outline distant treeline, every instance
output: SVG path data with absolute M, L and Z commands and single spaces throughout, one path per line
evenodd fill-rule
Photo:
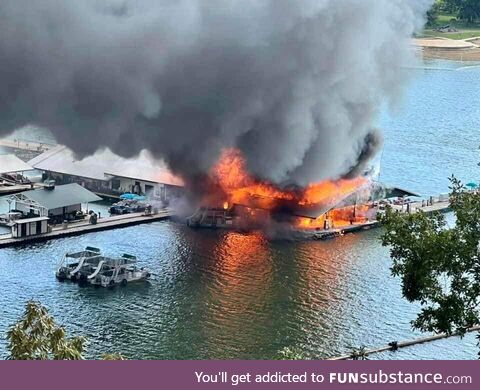
M 476 22 L 480 19 L 480 0 L 437 0 L 432 7 L 427 13 L 427 21 L 429 25 L 435 25 L 440 13 L 444 13 L 454 15 L 456 19 L 472 24 Z

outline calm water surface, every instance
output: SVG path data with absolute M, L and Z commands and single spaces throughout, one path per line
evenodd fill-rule
M 196 231 L 172 222 L 163 222 L 53 241 L 33 246 L 0 250 L 0 336 L 18 318 L 26 301 L 31 298 L 38 299 L 49 307 L 54 316 L 73 333 L 86 335 L 89 340 L 88 356 L 95 357 L 106 352 L 120 352 L 131 358 L 182 359 L 215 358 L 272 358 L 284 346 L 297 347 L 310 357 L 326 357 L 347 352 L 351 346 L 378 346 L 392 341 L 416 337 L 409 324 L 419 309 L 402 298 L 398 281 L 390 276 L 388 251 L 379 244 L 380 231 L 372 231 L 324 242 L 302 242 L 268 241 L 260 234 L 242 234 L 230 232 Z M 428 64 L 429 70 L 418 70 L 402 104 L 395 114 L 384 113 L 379 121 L 386 134 L 381 180 L 428 195 L 448 191 L 447 177 L 453 173 L 467 181 L 480 179 L 477 168 L 480 121 L 480 67 L 455 70 L 460 65 L 438 62 Z M 151 282 L 112 290 L 81 288 L 75 284 L 57 282 L 54 277 L 55 266 L 64 252 L 83 248 L 87 245 L 97 246 L 112 254 L 133 253 L 156 274 Z M 452 339 L 376 356 L 388 359 L 473 359 L 478 351 L 471 335 L 462 340 Z M 6 343 L 4 337 L 0 341 L 0 357 L 6 357 Z

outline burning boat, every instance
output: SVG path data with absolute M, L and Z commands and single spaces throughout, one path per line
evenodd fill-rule
M 398 189 L 389 189 L 371 179 L 368 174 L 349 179 L 329 180 L 311 184 L 304 188 L 289 187 L 281 188 L 269 182 L 256 179 L 247 173 L 245 161 L 240 152 L 234 149 L 228 149 L 223 154 L 220 160 L 213 168 L 210 177 L 214 190 L 206 196 L 201 207 L 186 220 L 188 225 L 194 227 L 243 229 L 247 226 L 251 228 L 259 227 L 268 219 L 291 224 L 296 230 L 332 231 L 338 228 L 359 225 L 370 226 L 370 222 L 376 220 L 379 199 L 399 195 L 417 195 Z
M 233 211 L 229 208 L 227 202 L 226 207 L 222 208 L 212 207 L 201 207 L 191 216 L 187 218 L 187 225 L 191 227 L 221 228 L 232 228 L 235 226 L 234 221 L 236 217 Z

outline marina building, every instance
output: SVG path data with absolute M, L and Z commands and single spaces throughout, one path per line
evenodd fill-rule
M 57 223 L 74 220 L 82 213 L 82 205 L 101 200 L 101 198 L 83 187 L 76 183 L 56 186 L 54 183 L 48 184 L 44 188 L 24 192 L 10 196 L 8 200 L 11 209 L 21 214 L 29 219 L 23 221 L 20 219 L 17 223 L 22 224 L 32 218 L 38 223 L 37 218 L 45 218 L 52 223 Z
M 12 238 L 18 238 L 29 237 L 47 233 L 48 231 L 48 225 L 49 217 L 35 217 L 37 218 L 20 219 L 12 222 Z
M 16 156 L 12 154 L 6 154 L 4 155 L 0 155 L 0 194 L 3 195 L 19 192 L 31 188 L 33 185 L 29 179 L 24 176 L 24 172 L 33 171 L 33 167 L 26 163 Z
M 29 164 L 34 168 L 42 172 L 44 180 L 54 180 L 58 184 L 65 184 L 76 183 L 85 188 L 104 198 L 118 199 L 123 193 L 130 193 L 147 196 L 151 200 L 155 200 L 167 203 L 171 198 L 179 196 L 183 191 L 183 183 L 165 168 L 157 165 L 143 156 L 134 160 L 123 159 L 108 151 L 102 152 L 101 156 L 95 156 L 87 157 L 81 160 L 76 159 L 72 151 L 64 146 L 57 146 L 30 160 Z
M 20 173 L 33 170 L 34 168 L 20 159 L 16 156 L 12 154 L 5 154 L 0 156 L 0 175 L 12 173 Z

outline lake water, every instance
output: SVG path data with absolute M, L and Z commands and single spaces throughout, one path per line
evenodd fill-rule
M 411 330 L 410 323 L 419 309 L 402 298 L 398 280 L 390 276 L 388 250 L 379 244 L 380 231 L 371 231 L 324 242 L 267 241 L 261 234 L 242 234 L 224 231 L 196 231 L 172 222 L 162 222 L 53 241 L 28 247 L 0 250 L 0 336 L 19 317 L 27 300 L 33 298 L 48 306 L 55 318 L 72 333 L 86 335 L 89 341 L 88 357 L 96 357 L 105 352 L 120 352 L 130 358 L 149 359 L 188 359 L 273 358 L 282 347 L 295 347 L 314 359 L 346 353 L 353 346 L 379 346 L 394 340 L 410 339 L 420 334 Z M 455 174 L 466 181 L 479 180 L 478 155 L 480 120 L 480 67 L 458 69 L 461 65 L 445 62 L 426 63 L 426 69 L 418 70 L 396 115 L 383 113 L 378 123 L 385 130 L 385 147 L 382 159 L 381 181 L 416 191 L 425 196 L 448 191 L 448 176 Z M 81 288 L 75 284 L 56 282 L 54 269 L 64 252 L 83 248 L 88 245 L 97 246 L 112 254 L 131 253 L 138 256 L 142 265 L 148 266 L 155 275 L 150 283 L 111 290 Z M 455 338 L 410 348 L 394 353 L 386 353 L 373 357 L 389 359 L 473 359 L 478 351 L 474 334 L 461 340 Z M 0 340 L 0 357 L 7 357 L 5 338 Z

